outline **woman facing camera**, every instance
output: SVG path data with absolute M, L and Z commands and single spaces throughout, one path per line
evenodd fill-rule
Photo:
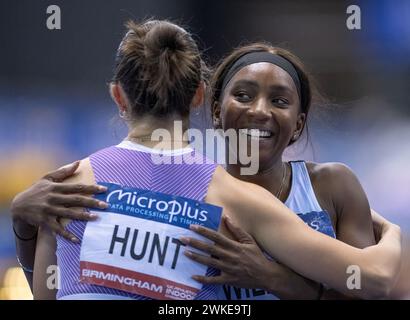
M 227 164 L 227 171 L 236 178 L 259 185 L 274 195 L 299 216 L 308 226 L 329 236 L 334 237 L 354 247 L 365 248 L 375 244 L 371 212 L 366 195 L 354 173 L 345 165 L 338 163 L 316 163 L 301 161 L 283 161 L 283 153 L 288 147 L 298 141 L 304 130 L 312 102 L 318 94 L 311 78 L 300 60 L 290 52 L 282 48 L 274 47 L 266 43 L 254 43 L 236 49 L 220 62 L 212 78 L 212 110 L 215 125 L 225 131 L 234 130 L 240 135 L 246 136 L 249 150 L 251 142 L 255 140 L 259 141 L 258 165 L 258 172 L 254 175 L 241 175 L 241 168 L 248 166 L 238 161 Z M 308 280 L 266 257 L 249 235 L 244 235 L 242 230 L 237 230 L 238 235 L 244 237 L 248 246 L 221 248 L 221 256 L 214 255 L 223 274 L 215 278 L 198 278 L 204 283 L 222 283 L 221 299 L 252 299 L 299 298 L 312 299 L 321 297 L 326 298 L 345 298 L 334 292 L 323 292 L 321 285 Z M 216 263 L 210 258 L 205 258 L 193 253 L 192 258 L 209 264 Z M 244 285 L 246 289 L 225 285 L 229 283 L 237 286 Z M 197 242 L 193 241 L 192 245 L 204 249 Z M 255 283 L 259 283 L 260 287 L 255 291 Z

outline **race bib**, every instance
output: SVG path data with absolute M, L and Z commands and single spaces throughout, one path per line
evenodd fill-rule
M 240 288 L 232 286 L 226 285 L 221 285 L 221 286 L 217 294 L 217 299 L 220 300 L 280 300 L 276 296 L 262 289 L 256 289 Z
M 199 239 L 206 242 L 210 241 L 188 229 L 190 224 L 198 224 L 214 230 L 218 230 L 222 212 L 222 208 L 216 206 L 190 199 L 141 189 L 125 187 L 116 184 L 106 183 L 98 183 L 109 188 L 105 194 L 97 194 L 95 198 L 109 203 L 109 208 L 104 210 L 91 209 L 98 212 L 98 220 L 87 223 L 82 240 L 80 259 L 80 281 L 89 284 L 98 285 L 121 290 L 155 299 L 166 299 L 193 300 L 203 286 L 191 278 L 192 274 L 205 275 L 208 267 L 188 259 L 183 253 L 185 247 L 178 239 L 183 236 L 187 236 Z

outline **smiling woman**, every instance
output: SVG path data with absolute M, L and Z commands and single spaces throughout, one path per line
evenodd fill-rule
M 235 128 L 251 137 L 259 139 L 260 147 L 260 171 L 268 169 L 281 153 L 281 151 L 291 143 L 297 140 L 305 124 L 306 112 L 297 112 L 299 107 L 299 96 L 294 83 L 288 73 L 280 67 L 268 62 L 259 62 L 247 66 L 242 69 L 234 76 L 229 84 L 225 89 L 226 93 L 221 102 L 222 109 L 221 120 L 225 127 Z M 275 121 L 271 120 L 270 109 L 274 109 L 276 116 Z M 239 117 L 242 112 L 246 112 L 247 117 Z
M 303 133 L 313 99 L 321 100 L 321 96 L 314 86 L 313 81 L 300 60 L 289 51 L 263 43 L 256 43 L 238 48 L 220 63 L 212 79 L 213 91 L 212 111 L 215 121 L 224 131 L 232 129 L 248 137 L 248 146 L 255 138 L 259 143 L 259 157 L 251 160 L 259 162 L 259 172 L 255 175 L 245 176 L 240 174 L 240 169 L 247 164 L 238 162 L 227 165 L 227 171 L 239 179 L 262 186 L 279 199 L 313 229 L 329 236 L 335 237 L 355 247 L 364 248 L 375 244 L 370 209 L 366 195 L 354 174 L 344 164 L 332 163 L 307 163 L 303 161 L 295 161 L 287 162 L 282 160 L 285 149 L 297 141 Z M 322 295 L 322 286 L 300 276 L 265 257 L 251 237 L 239 229 L 231 226 L 238 239 L 246 241 L 242 247 L 224 247 L 225 254 L 232 257 L 226 261 L 223 254 L 220 258 L 225 264 L 224 275 L 218 279 L 197 278 L 205 283 L 220 283 L 224 285 L 220 293 L 221 298 L 228 299 L 314 298 Z M 190 257 L 207 264 L 211 263 L 210 258 L 200 258 L 193 252 Z M 343 298 L 341 294 L 328 291 L 323 296 L 328 298 Z M 240 252 L 248 252 L 247 256 L 238 256 L 232 260 L 233 251 Z M 188 243 L 205 251 L 204 246 L 195 241 Z M 245 288 L 254 288 L 257 282 L 263 290 L 251 291 Z M 233 261 L 241 261 L 242 269 Z M 231 284 L 245 289 L 234 288 L 226 284 Z M 240 153 L 246 150 L 239 148 Z

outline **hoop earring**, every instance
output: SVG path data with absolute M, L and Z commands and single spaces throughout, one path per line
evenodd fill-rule
M 123 111 L 119 111 L 119 114 L 120 118 L 124 119 L 125 121 L 126 119 L 127 114 L 126 110 L 121 110 Z

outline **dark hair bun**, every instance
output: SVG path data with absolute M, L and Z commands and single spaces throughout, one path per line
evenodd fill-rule
M 178 50 L 183 51 L 185 48 L 183 37 L 182 29 L 170 23 L 162 23 L 160 24 L 156 24 L 147 34 L 145 40 L 145 45 L 147 52 L 151 55 L 157 55 L 162 53 L 167 50 L 174 52 Z
M 164 116 L 175 113 L 185 116 L 189 115 L 190 104 L 202 78 L 202 61 L 200 53 L 196 44 L 189 33 L 176 24 L 163 20 L 150 20 L 139 24 L 131 21 L 127 23 L 128 31 L 120 45 L 114 79 L 120 83 L 132 104 L 136 115 L 150 113 L 156 116 Z

